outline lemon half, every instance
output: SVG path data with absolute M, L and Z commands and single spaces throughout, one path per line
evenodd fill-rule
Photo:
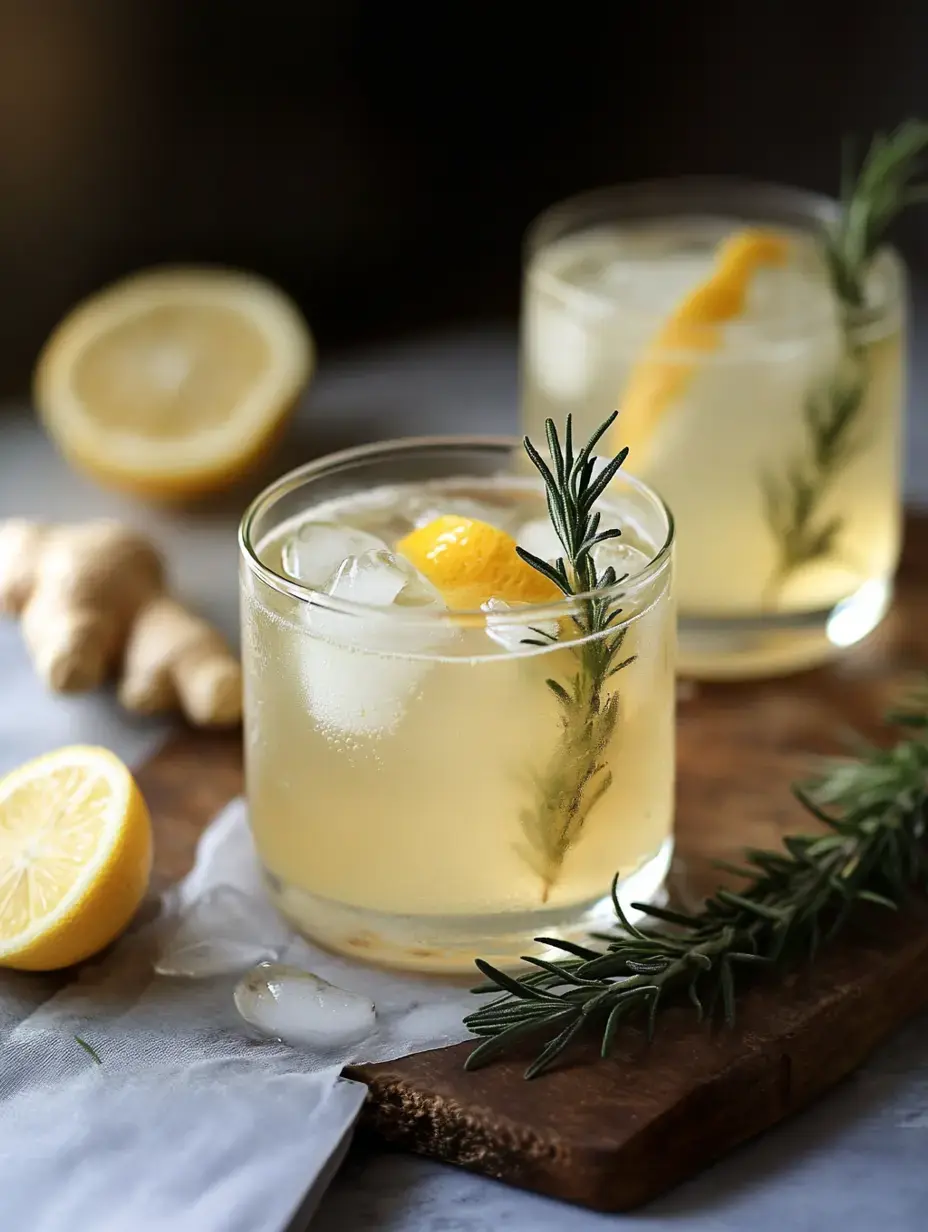
M 80 304 L 54 331 L 38 360 L 34 385 L 36 405 L 50 435 L 68 459 L 102 483 L 161 500 L 192 497 L 228 485 L 265 454 L 310 376 L 314 358 L 312 337 L 297 308 L 280 290 L 254 275 L 219 269 L 169 268 L 147 271 L 113 285 Z
M 69 966 L 96 953 L 115 939 L 132 919 L 145 893 L 152 864 L 152 833 L 147 807 L 128 769 L 111 752 L 97 747 L 71 746 L 46 754 L 17 768 L 0 780 L 0 965 L 25 970 L 50 970 Z

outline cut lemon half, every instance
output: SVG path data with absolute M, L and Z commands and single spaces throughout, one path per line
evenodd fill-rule
M 315 352 L 311 335 L 297 308 L 279 289 L 253 275 L 221 269 L 178 269 L 149 270 L 112 286 L 80 304 L 54 331 L 38 360 L 34 385 L 36 405 L 50 436 L 69 460 L 104 484 L 158 499 L 188 498 L 227 486 L 266 453 L 310 376 Z
M 555 584 L 523 561 L 516 552 L 516 542 L 510 535 L 483 521 L 455 515 L 442 515 L 398 541 L 396 550 L 414 565 L 442 594 L 449 606 L 460 609 L 475 609 L 492 598 L 515 604 L 536 604 L 555 601 L 563 596 Z
M 19 766 L 0 781 L 0 965 L 25 970 L 49 970 L 67 967 L 98 952 L 122 932 L 138 908 L 147 887 L 152 861 L 152 835 L 147 807 L 129 771 L 113 754 L 102 748 L 71 745 Z
M 670 315 L 633 369 L 619 403 L 619 417 L 612 431 L 616 451 L 627 444 L 633 469 L 646 462 L 648 448 L 656 429 L 672 402 L 684 392 L 699 363 L 692 354 L 716 352 L 724 340 L 721 326 L 743 314 L 751 279 L 758 268 L 784 264 L 789 252 L 789 240 L 775 232 L 752 228 L 731 235 L 718 248 L 712 275 L 688 293 Z

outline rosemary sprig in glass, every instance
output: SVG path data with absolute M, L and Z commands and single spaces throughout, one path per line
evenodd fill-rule
M 904 711 L 887 716 L 904 734 L 890 749 L 867 748 L 858 760 L 830 760 L 817 780 L 793 790 L 808 812 L 826 826 L 825 832 L 788 836 L 781 850 L 747 850 L 743 866 L 721 866 L 745 880 L 739 893 L 721 888 L 694 914 L 634 903 L 650 920 L 637 927 L 626 918 L 612 885 L 618 925 L 614 935 L 602 935 L 605 947 L 583 946 L 545 937 L 538 940 L 569 955 L 558 962 L 526 957 L 533 970 L 513 977 L 478 959 L 477 966 L 490 982 L 475 991 L 505 994 L 466 1017 L 468 1029 L 485 1040 L 470 1053 L 466 1067 L 475 1069 L 526 1036 L 548 1036 L 548 1041 L 525 1073 L 531 1078 L 548 1068 L 580 1032 L 595 1029 L 602 1033 L 602 1056 L 607 1055 L 620 1022 L 631 1017 L 645 1020 L 649 1038 L 655 1030 L 658 1010 L 669 1002 L 689 998 L 699 1019 L 721 1010 L 729 1024 L 735 1019 L 736 995 L 745 971 L 752 966 L 796 963 L 810 956 L 840 930 L 857 904 L 869 902 L 893 909 L 913 890 L 928 891 L 928 694 Z
M 628 575 L 619 576 L 611 565 L 598 572 L 593 553 L 599 544 L 622 535 L 618 527 L 600 530 L 601 514 L 594 508 L 626 460 L 626 448 L 600 468 L 593 451 L 617 417 L 614 411 L 575 454 L 571 416 L 567 415 L 563 448 L 552 419 L 545 424 L 550 466 L 527 437 L 523 440 L 525 451 L 544 481 L 549 515 L 564 553 L 552 564 L 520 547 L 517 554 L 569 597 L 580 596 L 571 617 L 577 637 L 571 647 L 577 668 L 565 683 L 549 677 L 545 683 L 560 705 L 562 736 L 554 761 L 536 781 L 537 803 L 520 816 L 526 845 L 522 853 L 542 879 L 541 901 L 546 902 L 566 855 L 593 809 L 612 784 L 611 773 L 601 758 L 618 721 L 619 695 L 608 687 L 610 679 L 632 662 L 634 657 L 620 657 L 626 629 L 609 632 L 623 612 L 614 588 Z M 537 638 L 525 639 L 528 644 L 549 646 L 559 638 L 536 629 Z
M 858 328 L 867 303 L 867 281 L 872 263 L 892 223 L 911 204 L 928 199 L 928 186 L 913 184 L 919 161 L 928 144 L 928 124 L 910 119 L 888 135 L 875 137 L 855 178 L 850 157 L 844 159 L 840 213 L 826 229 L 821 244 L 838 310 L 841 332 L 841 354 L 833 380 L 808 398 L 804 416 L 805 442 L 802 450 L 789 460 L 781 474 L 764 473 L 762 479 L 767 523 L 777 543 L 778 563 L 767 590 L 767 598 L 774 603 L 783 584 L 798 568 L 833 555 L 844 524 L 840 515 L 826 515 L 822 508 L 840 472 L 867 444 L 858 427 L 870 377 L 868 349 L 859 340 Z

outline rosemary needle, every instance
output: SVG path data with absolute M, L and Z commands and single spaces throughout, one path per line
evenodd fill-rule
M 85 1040 L 81 1036 L 75 1035 L 74 1040 L 92 1059 L 98 1065 L 102 1065 L 101 1058 L 94 1048 Z

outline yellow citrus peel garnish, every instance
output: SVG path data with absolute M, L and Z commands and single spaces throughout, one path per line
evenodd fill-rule
M 719 348 L 723 339 L 722 326 L 743 314 L 751 278 L 758 268 L 782 265 L 789 254 L 789 241 L 780 234 L 760 229 L 747 229 L 731 235 L 718 248 L 714 269 L 709 278 L 689 292 L 667 319 L 641 359 L 635 364 L 619 403 L 620 415 L 611 433 L 615 451 L 627 444 L 633 469 L 640 467 L 655 429 L 672 402 L 683 393 L 698 364 L 688 353 L 711 353 Z M 668 358 L 675 352 L 681 353 L 680 358 Z
M 450 607 L 464 610 L 475 609 L 492 597 L 512 604 L 537 604 L 555 601 L 563 597 L 557 587 L 520 558 L 516 552 L 516 542 L 510 535 L 483 521 L 454 515 L 442 515 L 400 539 L 396 549 L 438 589 Z

